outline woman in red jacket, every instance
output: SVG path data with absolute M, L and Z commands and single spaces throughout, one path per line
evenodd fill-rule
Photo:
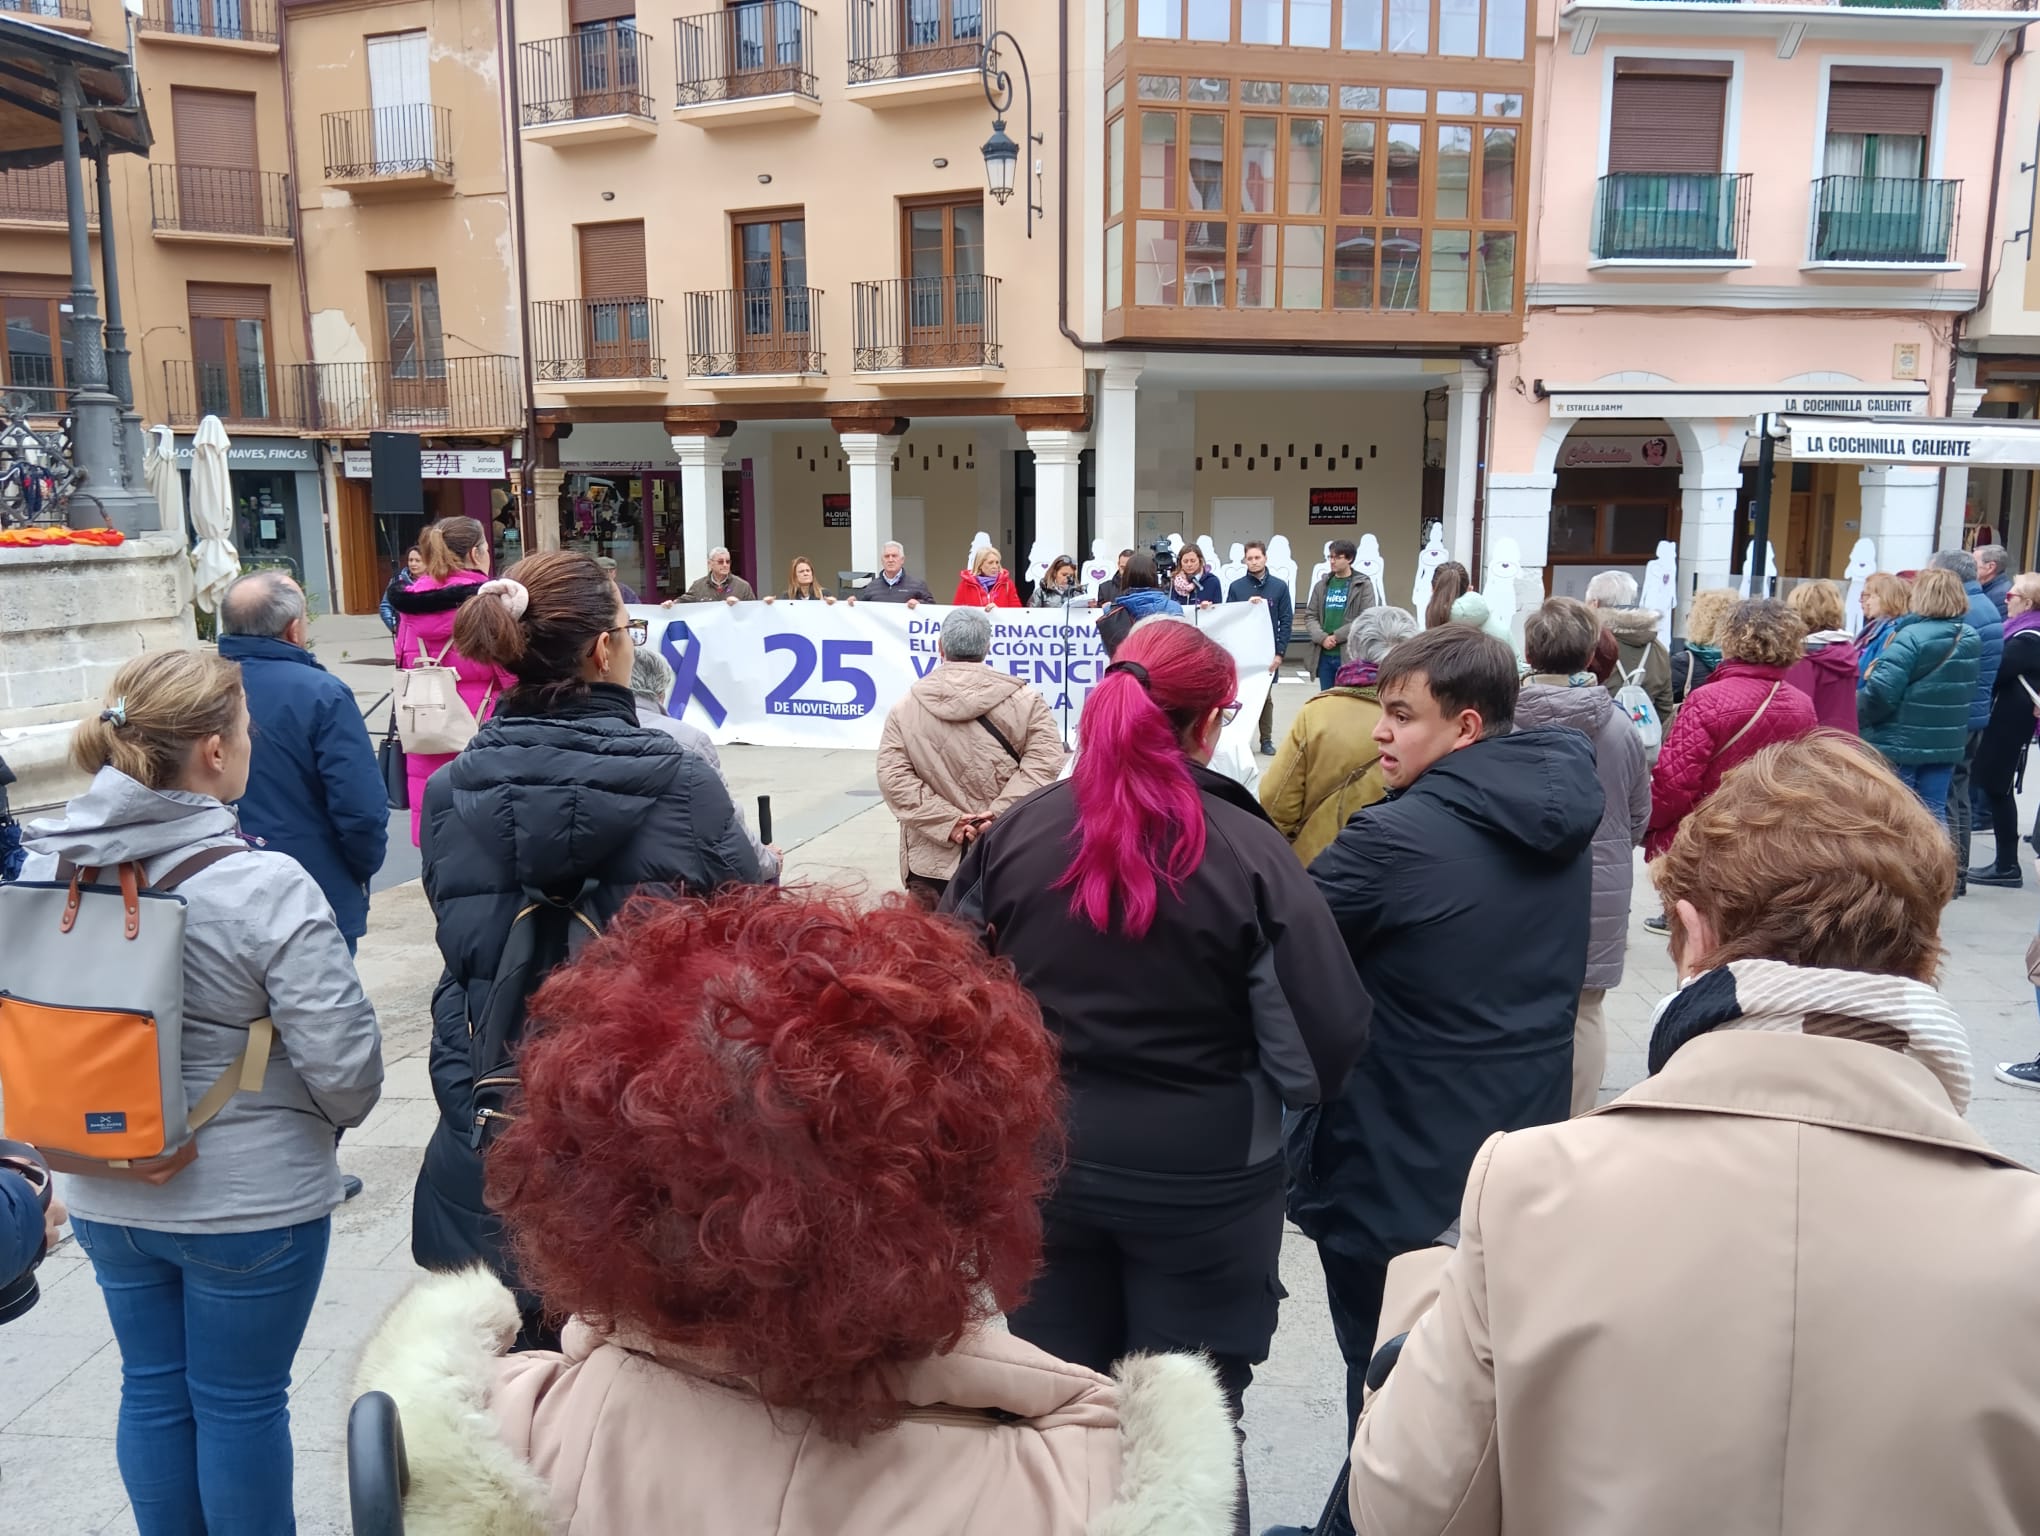
M 973 606 L 1017 608 L 1022 606 L 1012 575 L 1003 567 L 999 550 L 987 545 L 976 553 L 969 568 L 961 573 L 953 603 L 958 606 Z
M 1819 724 L 1811 698 L 1785 681 L 1788 670 L 1801 660 L 1805 626 L 1785 603 L 1763 599 L 1740 602 L 1725 622 L 1718 640 L 1724 657 L 1705 687 L 1692 692 L 1675 717 L 1652 773 L 1650 822 L 1645 842 L 1646 858 L 1653 859 L 1669 848 L 1683 820 L 1718 787 L 1727 771 L 1772 743 L 1794 739 L 1815 730 Z

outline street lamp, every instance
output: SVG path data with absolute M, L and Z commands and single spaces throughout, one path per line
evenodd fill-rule
M 1044 139 L 1033 130 L 1031 77 L 1022 49 L 1009 32 L 1000 30 L 988 38 L 980 68 L 985 96 L 995 114 L 991 136 L 982 147 L 989 189 L 994 200 L 1003 206 L 1015 190 L 1022 148 L 1043 145 Z M 998 51 L 1002 43 L 1010 44 L 1018 63 L 1024 97 L 1025 143 L 1016 143 L 1006 132 L 1005 115 L 1016 98 L 1011 77 L 1000 65 Z M 1034 218 L 1044 212 L 1034 200 L 1034 181 L 1030 178 L 1026 188 L 1027 235 L 1031 240 Z

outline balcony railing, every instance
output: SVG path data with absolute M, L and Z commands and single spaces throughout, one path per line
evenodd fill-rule
M 687 373 L 693 377 L 820 373 L 822 369 L 819 289 L 791 288 L 719 290 L 687 293 Z
M 206 415 L 217 415 L 229 427 L 303 431 L 311 427 L 309 385 L 304 368 L 255 363 L 189 362 L 170 360 L 164 366 L 168 419 L 172 426 L 193 427 Z
M 31 169 L 0 172 L 0 222 L 48 223 L 59 227 L 67 224 L 67 204 L 61 163 Z M 95 180 L 87 173 L 83 183 L 88 227 L 98 227 L 98 216 Z
M 660 300 L 646 296 L 595 299 L 539 301 L 532 305 L 534 374 L 539 383 L 656 379 L 665 378 L 660 339 Z
M 452 433 L 518 429 L 523 421 L 521 375 L 517 359 L 508 355 L 437 358 L 417 357 L 405 362 L 365 362 L 300 365 L 310 378 L 305 392 L 317 403 L 317 430 L 328 433 L 355 434 L 377 431 Z
M 321 115 L 325 173 L 327 181 L 432 177 L 451 178 L 453 170 L 450 154 L 451 124 L 449 108 L 425 103 L 330 112 Z
M 519 47 L 521 123 L 528 127 L 598 117 L 625 115 L 651 118 L 649 38 L 626 23 L 614 27 L 523 43 Z
M 686 106 L 778 94 L 817 97 L 814 46 L 816 35 L 816 12 L 789 0 L 748 0 L 724 10 L 677 19 L 675 38 L 678 106 Z
M 980 68 L 987 38 L 997 30 L 993 0 L 848 0 L 849 81 L 853 84 Z
M 145 0 L 139 24 L 143 31 L 223 41 L 277 44 L 278 32 L 276 0 Z
M 157 163 L 150 165 L 152 227 L 159 231 L 288 239 L 293 235 L 291 186 L 287 174 L 234 168 Z
M 1952 261 L 1961 182 L 1955 180 L 1838 176 L 1816 179 L 1813 194 L 1814 222 L 1811 259 L 1817 262 L 1862 262 L 1882 264 L 1943 264 Z
M 981 273 L 857 282 L 853 287 L 854 368 L 860 372 L 931 368 L 980 368 L 1001 366 L 996 314 L 999 279 Z
M 1666 261 L 1731 261 L 1747 257 L 1750 174 L 1645 173 L 1627 172 L 1601 176 L 1597 193 L 1594 256 L 1601 260 L 1622 259 Z
M 0 10 L 25 16 L 31 20 L 58 18 L 82 21 L 90 21 L 90 9 L 87 0 L 0 0 Z

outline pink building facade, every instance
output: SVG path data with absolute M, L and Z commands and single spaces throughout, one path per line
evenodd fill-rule
M 1523 342 L 1499 351 L 1481 534 L 1486 565 L 1513 540 L 1525 588 L 1577 594 L 1598 569 L 1640 570 L 1664 541 L 1677 545 L 1681 605 L 1700 587 L 1735 584 L 1746 560 L 1759 418 L 1770 412 L 1968 419 L 1983 395 L 1957 367 L 1961 327 L 1987 285 L 1994 253 L 2010 230 L 1991 193 L 2004 145 L 2016 142 L 2018 39 L 2032 13 L 1626 0 L 1559 0 L 1539 25 L 1535 188 Z M 1909 569 L 1961 534 L 1968 497 L 1963 470 L 1927 464 L 1796 462 L 1781 452 L 1771 494 L 1771 543 L 1785 579 L 1841 575 L 1859 538 L 1874 540 L 1881 569 Z

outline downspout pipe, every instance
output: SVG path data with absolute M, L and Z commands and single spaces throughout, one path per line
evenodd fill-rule
M 1082 353 L 1085 343 L 1069 324 L 1067 313 L 1069 293 L 1068 237 L 1069 233 L 1069 137 L 1070 97 L 1069 78 L 1071 74 L 1069 0 L 1057 0 L 1058 18 L 1058 209 L 1057 232 L 1058 254 L 1058 325 L 1062 335 Z
M 524 551 L 536 550 L 536 508 L 533 487 L 533 470 L 540 458 L 535 399 L 535 375 L 532 355 L 521 126 L 521 81 L 513 0 L 495 0 L 503 46 L 508 89 L 501 94 L 505 105 L 505 132 L 511 168 L 509 202 L 516 257 L 516 298 L 520 361 L 524 398 L 524 449 L 520 477 L 520 537 Z

